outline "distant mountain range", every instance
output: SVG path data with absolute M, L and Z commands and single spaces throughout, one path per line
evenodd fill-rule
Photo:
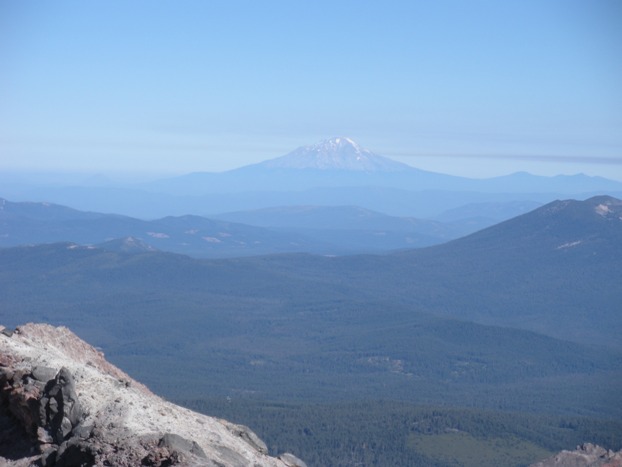
M 498 207 L 496 213 L 490 206 L 466 207 L 464 216 L 480 213 L 479 217 L 463 217 L 456 211 L 447 214 L 451 219 L 445 222 L 396 217 L 353 206 L 292 206 L 218 215 L 213 219 L 188 215 L 147 221 L 120 215 L 85 212 L 54 204 L 26 202 L 14 203 L 0 198 L 0 247 L 68 241 L 84 244 L 99 245 L 104 249 L 131 248 L 156 249 L 199 257 L 226 257 L 291 252 L 303 252 L 334 255 L 339 254 L 368 253 L 427 246 L 455 239 L 496 222 L 485 214 L 502 216 L 525 209 L 528 204 Z
M 399 217 L 433 218 L 449 210 L 473 203 L 547 202 L 568 197 L 583 199 L 599 194 L 622 197 L 622 183 L 602 178 L 583 175 L 544 177 L 521 173 L 486 179 L 471 179 L 420 170 L 373 153 L 348 138 L 340 137 L 297 149 L 287 155 L 221 173 L 200 172 L 139 184 L 115 184 L 96 179 L 65 183 L 0 173 L 1 196 L 16 201 L 42 200 L 89 211 L 110 212 L 146 219 L 190 214 L 203 216 L 235 211 L 244 211 L 282 206 L 356 206 Z
M 48 203 L 14 203 L 0 199 L 0 246 L 9 246 L 69 241 L 81 244 L 100 245 L 105 249 L 126 248 L 129 243 L 142 245 L 144 249 L 156 249 L 203 257 L 237 256 L 298 251 L 320 251 L 321 247 L 330 248 L 322 243 L 293 233 L 282 233 L 262 228 L 193 216 L 168 217 L 153 221 L 147 221 L 119 215 L 84 212 Z
M 29 320 L 68 325 L 106 351 L 110 359 L 163 394 L 185 397 L 250 394 L 267 399 L 331 400 L 388 397 L 410 401 L 566 413 L 621 415 L 622 400 L 620 339 L 622 324 L 620 317 L 622 262 L 622 201 L 604 196 L 582 201 L 556 201 L 514 219 L 442 245 L 390 254 L 334 257 L 294 254 L 212 260 L 199 260 L 171 253 L 110 251 L 67 243 L 0 249 L 0 318 L 9 326 Z M 179 394 L 178 378 L 191 378 L 194 385 L 183 394 Z
M 523 172 L 505 176 L 486 179 L 472 179 L 421 170 L 376 154 L 360 146 L 349 138 L 337 137 L 313 145 L 301 147 L 284 156 L 221 173 L 195 173 L 148 184 L 144 187 L 157 191 L 198 195 L 208 193 L 248 191 L 302 190 L 321 187 L 374 186 L 416 191 L 433 190 L 492 192 L 529 192 L 534 193 L 545 192 L 581 192 L 611 190 L 622 190 L 622 183 L 601 178 L 582 175 L 548 177 L 536 176 Z
M 415 191 L 466 191 L 486 193 L 578 193 L 585 192 L 622 191 L 622 183 L 601 178 L 582 175 L 548 177 L 536 176 L 523 172 L 505 176 L 486 179 L 472 179 L 421 170 L 376 154 L 360 146 L 349 138 L 337 137 L 312 145 L 299 148 L 284 156 L 221 173 L 196 173 L 159 181 L 144 185 L 144 189 L 171 194 L 202 195 L 209 193 L 231 193 L 247 191 L 299 191 L 317 188 L 342 187 L 376 187 Z

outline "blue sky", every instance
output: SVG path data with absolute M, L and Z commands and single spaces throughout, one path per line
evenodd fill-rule
M 523 170 L 544 175 L 581 172 L 622 180 L 622 2 L 617 0 L 417 1 L 85 1 L 0 1 L 0 170 L 71 170 L 96 173 L 133 172 L 173 174 L 197 171 L 220 171 L 282 155 L 297 147 L 340 135 L 350 137 L 375 152 L 423 169 L 475 177 L 499 175 Z

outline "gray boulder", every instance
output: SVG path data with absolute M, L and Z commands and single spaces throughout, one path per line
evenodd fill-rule
M 57 370 L 53 368 L 48 367 L 44 366 L 34 366 L 31 375 L 33 379 L 40 382 L 45 383 L 55 378 L 57 374 Z
M 199 445 L 194 441 L 190 441 L 176 434 L 171 433 L 167 433 L 159 440 L 159 447 L 166 447 L 170 452 L 189 453 L 201 458 L 206 458 L 206 455 Z
M 47 383 L 40 401 L 39 408 L 39 420 L 40 424 L 51 436 L 55 443 L 60 445 L 69 435 L 75 426 L 79 424 L 83 414 L 75 388 L 74 380 L 70 372 L 65 368 L 61 368 L 55 378 Z

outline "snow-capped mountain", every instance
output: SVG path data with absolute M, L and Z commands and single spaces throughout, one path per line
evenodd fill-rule
M 344 137 L 335 137 L 316 144 L 299 147 L 287 155 L 266 161 L 258 165 L 271 168 L 304 169 L 361 171 L 370 172 L 380 171 L 385 172 L 403 171 L 413 169 L 407 165 L 376 154 L 362 147 L 350 138 Z

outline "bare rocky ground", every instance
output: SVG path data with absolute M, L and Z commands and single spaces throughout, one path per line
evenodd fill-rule
M 17 466 L 83 466 L 96 465 L 133 466 L 137 465 L 154 466 L 182 465 L 202 466 L 305 467 L 304 463 L 288 452 L 276 458 L 268 456 L 265 443 L 246 427 L 197 413 L 170 403 L 155 395 L 146 387 L 106 361 L 103 354 L 80 339 L 67 328 L 40 324 L 27 324 L 12 331 L 0 327 L 0 465 Z

